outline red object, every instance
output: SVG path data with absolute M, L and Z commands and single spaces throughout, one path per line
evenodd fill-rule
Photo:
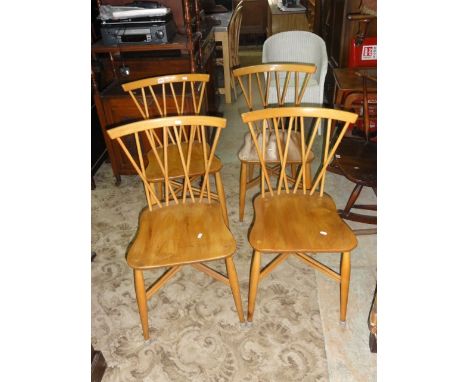
M 355 39 L 353 38 L 350 45 L 348 57 L 348 67 L 352 68 L 356 68 L 377 67 L 377 37 L 368 37 L 364 38 L 361 44 L 357 44 Z

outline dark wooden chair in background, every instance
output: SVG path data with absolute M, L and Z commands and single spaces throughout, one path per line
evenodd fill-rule
M 355 72 L 362 77 L 362 79 L 363 83 L 362 92 L 355 92 L 348 95 L 345 99 L 344 110 L 354 110 L 359 113 L 363 128 L 362 130 L 356 128 L 343 138 L 341 144 L 336 153 L 332 166 L 332 170 L 344 176 L 355 185 L 344 209 L 339 210 L 340 215 L 345 219 L 373 225 L 377 225 L 377 216 L 363 213 L 362 211 L 356 212 L 356 210 L 366 210 L 377 211 L 377 205 L 358 204 L 356 203 L 360 194 L 364 187 L 371 187 L 377 196 L 377 141 L 376 130 L 371 132 L 370 125 L 369 101 L 373 100 L 376 106 L 376 94 L 369 95 L 367 91 L 367 80 L 376 80 L 371 77 Z M 364 233 L 371 234 L 377 232 L 374 228 L 369 230 L 357 230 L 356 233 Z
M 149 339 L 148 310 L 147 301 L 185 265 L 189 265 L 230 286 L 233 294 L 240 321 L 244 321 L 239 285 L 233 256 L 236 251 L 236 242 L 228 228 L 227 217 L 223 212 L 225 208 L 212 197 L 210 182 L 209 178 L 214 161 L 215 151 L 222 129 L 226 127 L 226 119 L 206 116 L 177 116 L 141 121 L 108 130 L 110 138 L 117 141 L 143 182 L 148 206 L 140 212 L 138 230 L 127 252 L 127 263 L 133 269 L 134 275 L 136 296 L 139 309 L 144 338 Z M 148 142 L 160 171 L 166 196 L 164 200 L 158 197 L 150 183 L 144 161 L 145 154 L 143 140 Z M 169 170 L 169 162 L 173 159 L 168 156 L 169 136 L 173 137 L 183 172 L 182 177 L 183 181 L 181 193 L 175 191 Z M 203 181 L 197 197 L 190 178 L 195 145 L 198 138 L 202 152 Z M 167 267 L 167 271 L 147 289 L 143 274 L 146 270 Z M 219 273 L 203 263 L 221 259 L 225 260 L 228 276 Z M 214 129 L 214 140 L 211 148 L 207 141 L 208 129 Z M 162 154 L 156 149 L 157 141 L 162 142 Z M 183 137 L 187 137 L 186 150 L 182 146 Z M 130 153 L 130 147 L 137 148 L 135 153 Z

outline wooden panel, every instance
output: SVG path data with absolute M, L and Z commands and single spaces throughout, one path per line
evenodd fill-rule
M 265 34 L 267 22 L 267 16 L 268 0 L 243 0 L 243 16 L 240 34 Z M 234 0 L 234 7 L 241 1 L 239 0 Z
M 117 77 L 116 78 L 119 82 L 123 83 L 145 78 L 168 74 L 187 73 L 191 72 L 189 55 L 183 55 L 179 57 L 174 57 L 160 58 L 156 57 L 136 58 L 126 58 L 122 56 L 114 58 L 114 65 Z M 109 58 L 105 58 L 100 61 L 102 66 L 101 74 L 103 78 L 103 82 L 106 83 L 113 79 L 112 63 Z M 128 68 L 129 72 L 129 75 L 124 75 L 120 69 L 124 67 Z
M 269 0 L 267 27 L 267 35 L 268 37 L 274 34 L 286 31 L 299 30 L 310 31 L 309 23 L 308 21 L 306 12 L 302 12 L 298 13 L 294 12 L 285 12 L 278 9 L 276 2 L 276 0 Z

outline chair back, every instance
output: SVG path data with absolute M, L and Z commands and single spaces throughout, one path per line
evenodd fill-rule
M 177 116 L 145 120 L 106 130 L 110 138 L 117 141 L 137 173 L 143 182 L 149 209 L 152 210 L 153 206 L 161 207 L 169 205 L 170 196 L 174 200 L 170 203 L 180 204 L 188 201 L 195 202 L 212 201 L 212 194 L 209 179 L 209 173 L 221 130 L 226 127 L 226 119 L 217 117 L 193 115 L 189 116 Z M 163 175 L 164 191 L 167 197 L 162 200 L 156 194 L 154 186 L 148 178 L 145 157 L 148 153 L 144 148 L 150 146 L 155 164 Z M 194 197 L 194 188 L 191 184 L 190 171 L 191 163 L 196 161 L 192 157 L 198 151 L 194 149 L 194 145 L 200 145 L 202 149 L 203 171 L 203 181 L 199 196 Z M 183 185 L 181 193 L 175 192 L 174 181 L 168 172 L 169 162 L 175 159 L 167 152 L 175 146 L 177 154 L 183 169 Z M 208 142 L 208 129 L 212 129 L 214 138 L 210 148 Z M 158 145 L 163 150 L 157 149 Z
M 272 195 L 280 195 L 283 190 L 287 193 L 296 193 L 301 185 L 303 193 L 309 192 L 311 196 L 320 185 L 320 196 L 323 196 L 326 170 L 350 124 L 356 121 L 357 115 L 350 112 L 332 109 L 309 107 L 284 107 L 282 108 L 271 108 L 243 113 L 242 118 L 243 122 L 248 124 L 252 139 L 257 152 L 261 168 L 261 194 L 264 198 L 266 189 Z M 306 189 L 306 175 L 304 170 L 314 142 L 318 134 L 318 129 L 323 121 L 326 126 L 326 131 L 323 146 L 322 162 L 315 175 L 310 191 Z M 280 173 L 276 189 L 273 188 L 271 180 L 272 169 L 267 166 L 268 149 L 265 138 L 259 141 L 259 137 L 264 137 L 272 134 L 275 138 L 280 164 Z M 288 156 L 290 152 L 289 148 L 293 131 L 297 131 L 300 138 L 300 156 L 302 164 L 294 179 L 290 179 L 293 175 L 287 175 Z M 312 118 L 311 132 L 306 125 L 305 118 Z M 334 131 L 334 139 L 332 139 L 332 128 L 334 124 Z
M 312 93 L 305 98 L 308 102 L 322 104 L 323 102 L 324 84 L 328 66 L 328 59 L 325 42 L 321 37 L 311 32 L 303 31 L 288 31 L 275 34 L 269 37 L 264 43 L 262 53 L 262 63 L 274 63 L 291 62 L 298 63 L 315 64 L 317 68 L 314 78 L 317 84 L 317 91 Z
M 143 119 L 162 117 L 170 115 L 200 114 L 201 108 L 205 98 L 206 86 L 209 80 L 209 74 L 195 73 L 179 74 L 148 78 L 127 83 L 122 85 L 123 90 L 129 94 L 140 113 Z
M 236 7 L 233 13 L 228 26 L 228 39 L 230 59 L 230 64 L 231 68 L 239 67 L 239 43 L 240 31 L 242 20 L 243 15 L 242 11 L 243 7 L 241 1 Z
M 291 103 L 298 107 L 302 102 L 309 83 L 316 70 L 316 65 L 296 64 L 286 64 L 263 64 L 239 68 L 233 71 L 233 75 L 238 81 L 242 91 L 245 100 L 250 111 L 254 109 L 255 103 L 259 97 L 263 108 L 271 106 L 283 106 L 287 103 Z

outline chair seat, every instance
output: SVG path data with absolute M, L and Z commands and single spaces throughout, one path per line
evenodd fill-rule
M 343 175 L 349 180 L 354 183 L 369 187 L 377 188 L 377 144 L 373 142 L 360 139 L 347 138 L 349 139 L 343 139 L 335 157 L 335 163 Z
M 177 145 L 173 144 L 167 147 L 169 178 L 173 179 L 185 176 Z M 198 142 L 194 142 L 192 149 L 192 153 L 189 171 L 189 175 L 192 176 L 201 175 L 205 173 L 203 150 L 202 144 Z M 146 174 L 149 181 L 156 181 L 164 179 L 161 169 L 152 150 L 148 154 L 148 165 L 146 169 Z M 221 162 L 215 155 L 211 164 L 210 173 L 218 172 L 223 167 Z M 188 145 L 185 141 L 181 146 L 185 157 L 187 159 Z M 162 148 L 157 148 L 157 152 L 162 163 L 164 156 Z
M 249 237 L 249 242 L 255 250 L 262 252 L 345 252 L 350 251 L 357 246 L 357 240 L 351 229 L 339 216 L 336 211 L 336 206 L 332 198 L 325 193 L 321 198 L 317 192 L 311 196 L 307 194 L 290 193 L 272 196 L 267 194 L 262 199 L 261 195 L 257 196 L 254 202 L 254 222 Z
M 147 207 L 140 213 L 138 230 L 133 241 L 128 250 L 127 261 L 130 267 L 137 269 L 147 269 L 208 261 L 225 258 L 233 254 L 236 249 L 236 243 L 233 236 L 224 223 L 220 205 L 216 203 L 209 203 L 205 202 L 199 203 L 186 202 L 185 204 L 174 204 L 160 208 L 155 206 L 151 212 Z
M 244 162 L 252 162 L 259 163 L 258 155 L 252 137 L 251 133 L 246 133 L 244 137 L 244 142 L 238 154 L 239 159 Z M 300 134 L 297 132 L 291 132 L 290 142 L 288 148 L 287 163 L 302 163 L 301 156 L 301 147 Z M 271 133 L 267 142 L 266 143 L 266 148 L 265 161 L 268 163 L 280 163 L 280 157 L 278 153 L 276 138 L 275 134 Z M 284 151 L 286 139 L 286 133 L 280 135 L 281 145 Z M 311 162 L 314 157 L 312 151 L 308 154 L 307 162 Z M 262 146 L 262 136 L 260 133 L 257 138 L 260 149 Z

